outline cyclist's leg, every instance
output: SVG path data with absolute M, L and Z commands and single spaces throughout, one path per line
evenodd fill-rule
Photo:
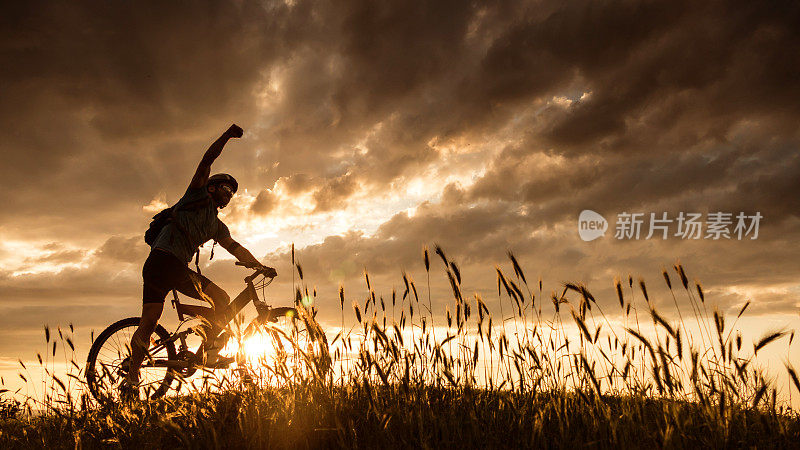
M 184 295 L 210 303 L 213 307 L 209 307 L 194 305 L 181 305 L 181 308 L 184 313 L 205 318 L 212 324 L 214 328 L 220 330 L 226 326 L 228 321 L 225 313 L 226 313 L 230 298 L 226 292 L 220 287 L 204 276 L 192 271 L 187 268 L 185 277 L 182 277 L 181 282 L 177 284 L 175 288 Z
M 184 313 L 205 318 L 210 322 L 210 326 L 203 327 L 206 335 L 196 355 L 207 357 L 207 361 L 219 361 L 218 354 L 227 339 L 226 335 L 223 331 L 229 321 L 226 313 L 230 299 L 228 295 L 224 290 L 207 278 L 187 268 L 185 275 L 176 287 L 179 292 L 191 297 L 209 302 L 212 306 L 211 308 L 197 305 L 182 305 L 181 308 Z
M 131 351 L 130 366 L 128 374 L 128 380 L 132 385 L 139 382 L 139 370 L 149 343 L 150 337 L 153 332 L 162 313 L 164 300 L 169 289 L 170 274 L 175 272 L 174 265 L 168 254 L 164 256 L 163 252 L 151 251 L 143 267 L 143 302 L 140 323 L 131 340 Z
M 152 334 L 155 329 L 163 310 L 164 302 L 150 302 L 148 303 L 143 303 L 142 314 L 139 326 L 132 337 L 131 348 L 130 368 L 128 375 L 128 380 L 133 384 L 138 384 L 139 380 L 139 369 L 145 356 L 145 352 Z

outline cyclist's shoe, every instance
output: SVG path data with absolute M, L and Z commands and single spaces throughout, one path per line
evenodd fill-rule
M 236 359 L 232 357 L 227 357 L 219 355 L 220 348 L 214 347 L 210 347 L 207 352 L 198 351 L 195 357 L 195 363 L 199 365 L 214 369 L 227 367 Z
M 211 368 L 225 368 L 235 361 L 235 357 L 228 357 L 220 356 L 219 353 L 227 342 L 230 336 L 226 332 L 222 332 L 220 335 L 211 339 L 207 345 L 207 351 L 204 356 L 202 352 L 198 351 L 198 359 L 205 358 L 205 360 L 200 362 L 203 366 Z
M 223 368 L 227 367 L 235 361 L 235 357 L 226 357 L 212 354 L 208 356 L 208 357 L 204 365 L 210 368 Z
M 139 389 L 137 385 L 131 384 L 129 380 L 126 377 L 120 384 L 118 388 L 120 399 L 123 402 L 131 402 L 139 400 Z

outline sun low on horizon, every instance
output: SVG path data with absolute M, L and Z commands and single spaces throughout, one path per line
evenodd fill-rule
M 152 391 L 224 373 L 241 384 L 246 370 L 269 374 L 272 388 L 288 386 L 290 373 L 345 386 L 361 378 L 408 390 L 410 378 L 433 386 L 504 391 L 547 388 L 624 395 L 634 392 L 705 403 L 698 376 L 708 376 L 711 393 L 726 391 L 704 370 L 718 364 L 728 368 L 744 403 L 800 409 L 800 257 L 800 94 L 798 8 L 790 2 L 763 4 L 668 2 L 342 2 L 235 0 L 187 6 L 160 2 L 51 2 L 2 5 L 0 92 L 1 174 L 5 188 L 0 223 L 0 386 L 5 396 L 42 400 L 63 381 L 76 398 L 91 390 L 92 376 L 112 378 L 115 393 L 130 374 L 132 336 L 153 313 L 158 319 L 141 364 L 158 375 Z M 192 233 L 209 234 L 186 266 L 196 273 L 170 285 L 160 316 L 144 301 L 152 291 L 145 264 L 153 254 L 169 254 L 182 266 Z M 211 294 L 173 297 L 173 289 L 212 285 L 236 308 L 190 331 L 179 303 L 207 306 Z M 189 198 L 204 197 L 195 205 L 187 232 L 173 207 Z M 163 211 L 171 215 L 156 229 L 161 244 L 145 243 L 145 233 Z M 199 343 L 210 330 L 227 333 L 223 342 Z M 100 337 L 114 341 L 114 350 L 91 350 Z M 376 420 L 386 429 L 395 425 L 389 412 Z

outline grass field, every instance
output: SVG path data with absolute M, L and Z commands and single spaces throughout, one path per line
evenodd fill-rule
M 788 386 L 780 386 L 757 365 L 756 355 L 768 346 L 793 345 L 794 330 L 771 331 L 754 342 L 745 342 L 736 326 L 749 304 L 744 304 L 735 316 L 728 317 L 710 305 L 700 284 L 691 283 L 679 263 L 662 275 L 675 307 L 668 313 L 656 310 L 644 280 L 615 280 L 617 311 L 604 311 L 585 285 L 566 283 L 556 292 L 542 293 L 542 281 L 531 283 L 511 253 L 509 272 L 496 268 L 499 317 L 493 316 L 481 295 L 465 296 L 459 269 L 438 246 L 432 255 L 425 248 L 422 255 L 429 281 L 432 267 L 442 265 L 452 293 L 443 315 L 435 313 L 429 283 L 421 288 L 403 273 L 403 291 L 386 298 L 376 294 L 366 273 L 367 296 L 353 302 L 340 290 L 341 323 L 335 333 L 323 334 L 312 310 L 300 309 L 301 322 L 314 344 L 289 350 L 300 358 L 277 352 L 236 372 L 228 372 L 167 398 L 137 404 L 97 405 L 72 387 L 81 383 L 80 364 L 69 362 L 75 370 L 63 380 L 49 369 L 47 354 L 39 365 L 51 377 L 43 399 L 4 400 L 0 409 L 0 447 L 184 446 L 189 447 L 546 447 L 796 447 L 800 441 L 800 419 L 783 397 L 800 389 L 796 372 L 788 361 L 784 368 Z M 51 336 L 48 328 L 45 339 L 53 354 L 75 348 L 67 332 Z M 314 297 L 306 288 L 300 288 L 296 298 Z M 678 304 L 688 304 L 692 313 L 681 311 Z
M 361 447 L 365 448 L 390 447 L 612 447 L 623 446 L 633 448 L 675 446 L 787 448 L 796 447 L 800 424 L 797 419 L 770 412 L 735 408 L 713 409 L 694 403 L 633 397 L 601 397 L 564 392 L 553 392 L 536 394 L 427 386 L 409 388 L 372 386 L 368 383 L 355 383 L 346 388 L 302 385 L 289 389 L 228 390 L 221 393 L 199 394 L 123 407 L 55 413 L 29 420 L 13 420 L 4 422 L 0 444 L 3 448 L 120 446 L 127 449 L 136 446 L 170 448 L 175 446 L 188 447 Z

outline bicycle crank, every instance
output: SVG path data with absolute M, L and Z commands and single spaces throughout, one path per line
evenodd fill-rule
M 178 361 L 186 364 L 184 366 L 175 370 L 184 377 L 189 377 L 193 375 L 197 370 L 197 366 L 195 363 L 195 353 L 187 349 L 188 350 L 183 350 L 177 353 L 176 357 Z

